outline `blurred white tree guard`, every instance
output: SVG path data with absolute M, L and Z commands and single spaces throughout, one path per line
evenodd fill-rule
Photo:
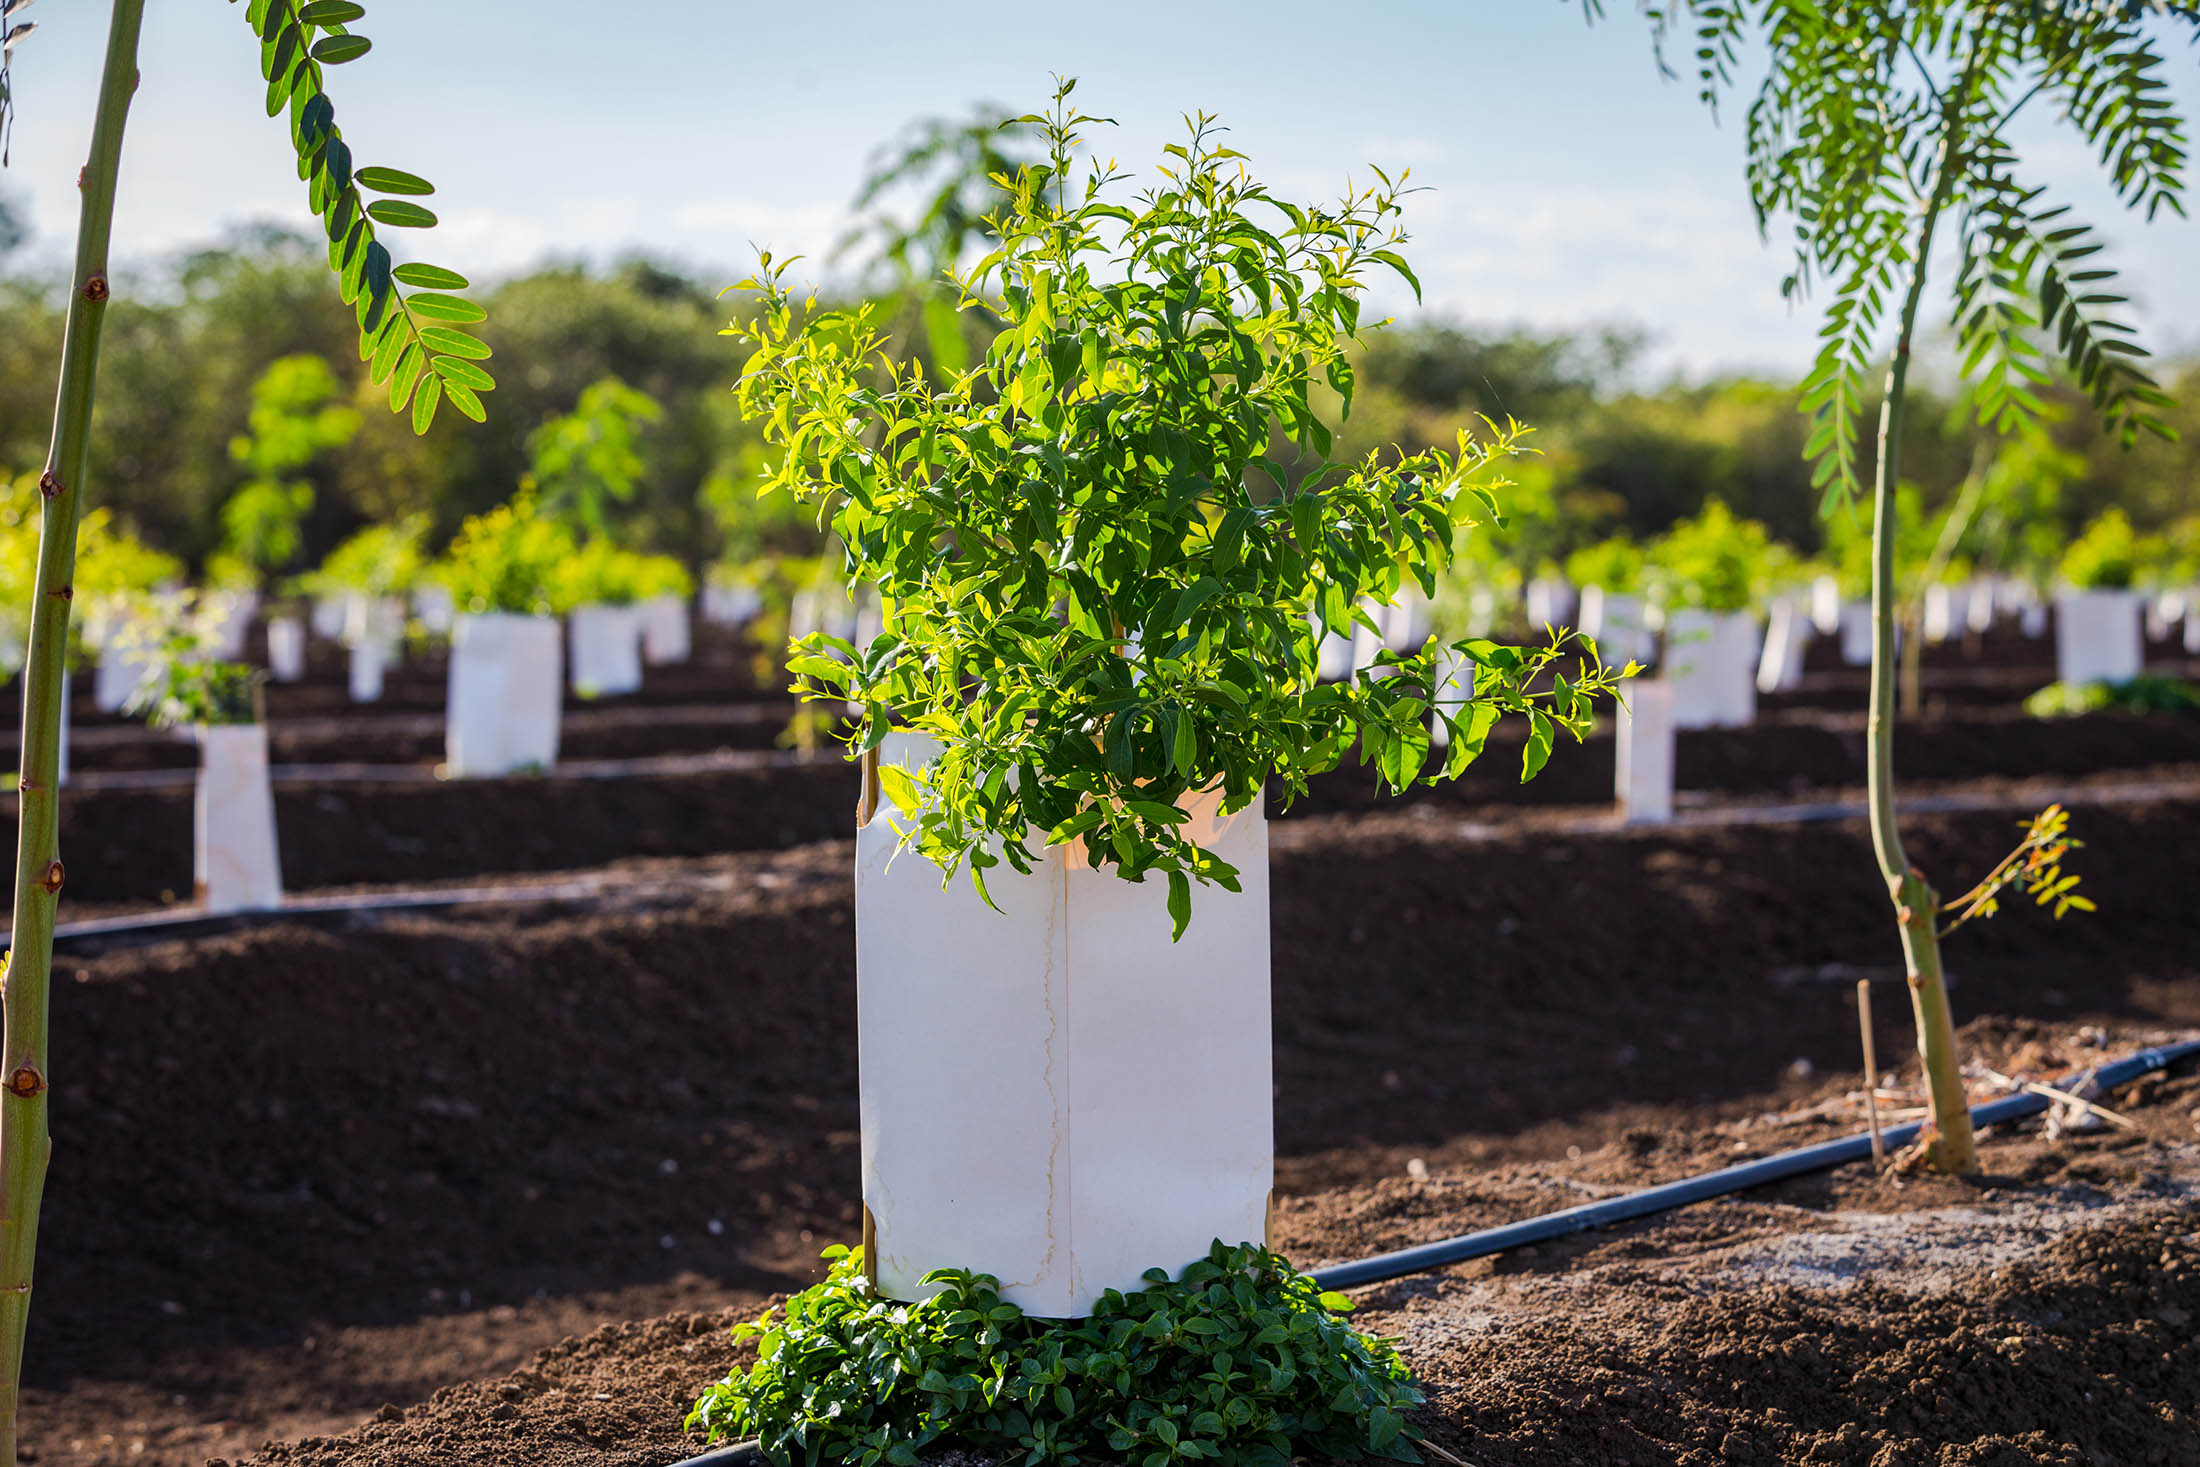
M 1615 795 L 1622 820 L 1629 824 L 1665 823 L 1673 817 L 1675 742 L 1673 685 L 1663 680 L 1636 678 L 1623 685 L 1616 713 L 1615 764 Z
M 1187 933 L 1172 945 L 1164 882 L 1133 884 L 1083 865 L 1068 846 L 1051 847 L 1027 877 L 1002 864 L 988 872 L 993 911 L 960 874 L 943 889 L 941 872 L 916 854 L 898 851 L 894 807 L 884 803 L 856 838 L 862 1177 L 870 1255 L 881 1290 L 891 1298 L 920 1298 L 924 1273 L 941 1266 L 979 1270 L 1001 1279 L 1003 1297 L 1038 1317 L 1081 1317 L 1107 1288 L 1135 1292 L 1152 1266 L 1176 1270 L 1204 1256 L 1211 1242 L 1264 1242 L 1273 1171 L 1268 857 L 1266 824 L 1258 805 L 1218 822 L 1213 797 L 1187 800 L 1194 836 L 1240 870 L 1243 893 L 1199 887 Z M 897 733 L 881 748 L 884 761 L 914 768 L 933 754 L 929 741 Z
M 1800 604 L 1792 598 L 1779 598 L 1772 604 L 1757 673 L 1757 690 L 1767 694 L 1792 691 L 1800 685 L 1804 670 L 1804 660 L 1812 634 L 1810 622 Z
M 1645 601 L 1640 595 L 1610 592 L 1596 585 L 1582 589 L 1579 608 L 1579 631 L 1596 642 L 1600 656 L 1607 664 L 1622 665 L 1631 660 L 1647 664 L 1655 658 L 1655 639 L 1648 627 Z
M 456 612 L 454 598 L 446 587 L 428 582 L 416 588 L 412 595 L 413 611 L 429 634 L 440 637 L 449 635 Z
M 1811 591 L 1811 618 L 1816 631 L 1827 636 L 1833 636 L 1841 632 L 1843 620 L 1843 603 L 1839 581 L 1832 575 L 1821 575 L 1813 580 Z
M 689 604 L 685 597 L 675 593 L 664 593 L 642 603 L 644 660 L 651 665 L 668 665 L 688 661 L 692 647 Z
M 348 684 L 351 702 L 376 702 L 382 697 L 385 669 L 394 657 L 402 635 L 404 608 L 400 599 L 355 593 L 346 598 L 341 640 L 349 651 Z
M 2068 683 L 2125 682 L 2139 676 L 2143 669 L 2140 596 L 2128 590 L 2095 589 L 2065 591 L 2057 598 L 2055 624 L 2058 680 Z
M 194 878 L 198 903 L 211 913 L 268 909 L 281 906 L 282 888 L 268 761 L 267 731 L 264 724 L 199 725 L 194 732 L 201 755 L 194 810 Z
M 633 605 L 594 604 L 574 608 L 569 617 L 571 648 L 571 678 L 574 691 L 585 697 L 632 693 L 640 689 L 643 676 L 641 654 L 643 626 L 639 608 Z
M 1747 611 L 1719 612 L 1683 608 L 1667 615 L 1661 675 L 1672 684 L 1674 726 L 1679 729 L 1746 726 L 1755 720 L 1757 689 L 1755 677 L 1759 647 L 1759 629 L 1754 615 Z
M 297 682 L 303 678 L 306 665 L 306 628 L 296 617 L 278 616 L 269 619 L 266 625 L 268 667 L 272 678 L 282 682 Z
M 701 610 L 704 621 L 721 626 L 738 626 L 757 616 L 763 608 L 763 597 L 755 587 L 711 583 L 705 585 L 701 594 Z
M 1575 590 L 1569 582 L 1558 576 L 1538 576 L 1528 581 L 1525 590 L 1525 611 L 1531 630 L 1540 634 L 1545 627 L 1564 628 L 1572 624 L 1576 603 Z
M 490 613 L 458 615 L 453 623 L 446 717 L 446 765 L 453 777 L 492 777 L 530 768 L 547 770 L 555 764 L 559 740 L 562 680 L 560 623 L 554 618 Z
M 1850 601 L 1842 605 L 1839 617 L 1840 656 L 1847 665 L 1866 666 L 1871 662 L 1873 653 L 1873 626 L 1872 607 L 1868 601 Z

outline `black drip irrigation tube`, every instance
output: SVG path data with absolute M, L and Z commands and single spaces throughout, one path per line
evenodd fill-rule
M 1345 1289 L 1384 1282 L 1532 1244 L 1582 1233 L 1871 1156 L 1873 1139 L 1866 1133 L 1797 1149 L 1679 1181 L 1481 1231 L 1312 1271 L 1311 1278 L 1326 1289 Z M 2111 1089 L 2200 1054 L 2200 1038 L 2147 1049 L 2093 1069 L 2088 1078 L 2102 1090 Z M 2027 1092 L 1971 1107 L 1973 1125 L 1980 1127 L 2023 1118 L 2048 1109 L 2050 1098 L 2037 1092 Z M 673 1463 L 669 1467 L 742 1467 L 768 1461 L 757 1442 L 746 1440 Z M 1923 1121 L 1882 1129 L 1883 1146 L 1905 1146 L 1922 1131 Z
M 1540 1242 L 1564 1237 L 1869 1157 L 1873 1150 L 1869 1133 L 1813 1145 L 1603 1201 L 1585 1204 L 1515 1223 L 1313 1271 L 1312 1278 L 1327 1289 L 1343 1289 L 1378 1283 Z M 2181 1059 L 2200 1054 L 2200 1040 L 2188 1040 L 2139 1052 L 2091 1071 L 2092 1081 L 2105 1090 L 2166 1068 Z M 2027 1092 L 1971 1107 L 1973 1125 L 1980 1127 L 2030 1116 L 2049 1108 L 2049 1096 Z M 1925 1123 L 1916 1120 L 1881 1131 L 1886 1147 L 1904 1146 L 1918 1135 Z

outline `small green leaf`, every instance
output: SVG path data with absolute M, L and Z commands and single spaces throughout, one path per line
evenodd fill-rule
M 430 293 L 417 293 L 407 298 L 406 305 L 414 316 L 430 320 L 463 324 L 486 320 L 486 311 L 477 304 L 459 297 Z
M 471 282 L 464 276 L 452 271 L 427 264 L 408 263 L 395 268 L 394 277 L 398 282 L 408 286 L 433 290 L 465 290 Z
M 431 375 L 422 380 L 414 397 L 412 407 L 412 423 L 416 435 L 425 435 L 432 422 L 442 395 L 442 385 L 440 379 Z
M 354 60 L 371 50 L 371 41 L 364 36 L 350 35 L 326 36 L 312 46 L 310 53 L 313 59 L 325 65 L 338 65 Z
M 445 397 L 458 408 L 463 415 L 478 423 L 486 421 L 486 411 L 475 391 L 468 386 L 447 378 L 442 381 L 442 390 Z
M 435 193 L 433 185 L 416 175 L 397 169 L 378 166 L 359 168 L 355 179 L 361 187 L 380 193 L 425 196 Z
M 436 373 L 445 379 L 447 389 L 452 384 L 462 385 L 478 391 L 490 391 L 496 384 L 489 373 L 472 362 L 453 356 L 436 356 L 431 364 Z
M 437 222 L 437 216 L 425 207 L 399 199 L 377 199 L 367 205 L 366 211 L 369 216 L 381 223 L 395 227 L 420 228 L 433 227 Z
M 347 25 L 364 18 L 366 12 L 363 6 L 350 0 L 314 0 L 299 11 L 299 18 L 307 24 L 318 26 Z
M 431 350 L 475 360 L 487 360 L 491 354 L 489 346 L 477 338 L 452 328 L 437 326 L 421 328 L 420 338 Z M 399 280 L 403 278 L 405 267 L 400 266 L 395 273 Z

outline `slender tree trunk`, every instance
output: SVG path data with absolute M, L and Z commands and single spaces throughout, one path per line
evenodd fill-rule
M 0 1082 L 0 1467 L 16 1464 L 19 1389 L 30 1308 L 37 1226 L 50 1145 L 48 1126 L 48 1029 L 52 940 L 64 869 L 59 857 L 57 784 L 61 731 L 61 702 L 80 504 L 83 493 L 101 327 L 109 294 L 107 259 L 124 122 L 137 81 L 137 55 L 144 0 L 114 0 L 100 93 L 88 160 L 80 176 L 80 227 L 50 450 L 41 486 L 44 503 L 24 687 L 17 870 L 12 936 L 4 986 L 4 1082 Z
M 1897 827 L 1893 779 L 1893 731 L 1897 674 L 1895 643 L 1897 612 L 1894 554 L 1897 535 L 1896 500 L 1912 339 L 1939 216 L 1947 201 L 1960 144 L 1959 118 L 1951 107 L 1935 191 L 1924 212 L 1900 321 L 1900 334 L 1886 379 L 1875 469 L 1873 565 L 1874 650 L 1871 669 L 1868 758 L 1870 824 L 1876 860 L 1895 908 L 1915 1016 L 1919 1054 L 1927 1081 L 1933 1130 L 1927 1157 L 1936 1169 L 1959 1173 L 1976 1172 L 1977 1158 L 1939 950 L 1938 898 L 1922 873 L 1909 864 Z

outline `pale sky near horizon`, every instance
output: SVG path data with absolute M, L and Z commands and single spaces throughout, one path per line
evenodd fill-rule
M 849 0 L 794 9 L 734 0 L 655 0 L 618 9 L 566 0 L 368 0 L 372 55 L 331 72 L 331 92 L 356 158 L 428 174 L 444 224 L 417 239 L 421 256 L 485 277 L 563 258 L 649 254 L 722 284 L 740 278 L 756 245 L 821 256 L 839 234 L 869 153 L 916 116 L 964 112 L 981 99 L 1036 111 L 1056 70 L 1081 78 L 1076 100 L 1123 123 L 1094 140 L 1096 149 L 1143 168 L 1195 107 L 1220 114 L 1259 175 L 1281 191 L 1325 197 L 1365 163 L 1410 167 L 1421 185 L 1406 218 L 1430 309 L 1471 323 L 1559 328 L 1611 323 L 1647 329 L 1656 366 L 1698 376 L 1746 368 L 1792 374 L 1811 356 L 1815 316 L 1781 301 L 1786 251 L 1760 243 L 1744 192 L 1739 106 L 1715 124 L 1686 80 L 1662 80 L 1631 0 L 1608 0 L 1609 19 L 1590 28 L 1573 0 L 1224 5 L 1187 0 L 1015 7 L 940 0 L 922 7 Z M 138 95 L 131 117 L 117 217 L 116 261 L 145 264 L 251 219 L 310 225 L 281 124 L 264 118 L 253 40 L 238 5 L 216 0 L 149 0 Z M 30 213 L 33 268 L 66 260 L 107 14 L 97 0 L 43 0 L 13 66 L 19 118 L 1 190 Z M 2030 131 L 2033 170 L 2104 230 L 2151 345 L 2200 353 L 2200 225 L 2171 218 L 2148 226 L 2113 209 L 2089 155 L 2042 113 Z M 2173 51 L 2175 98 L 2188 118 L 2200 112 L 2200 67 L 2184 48 Z

